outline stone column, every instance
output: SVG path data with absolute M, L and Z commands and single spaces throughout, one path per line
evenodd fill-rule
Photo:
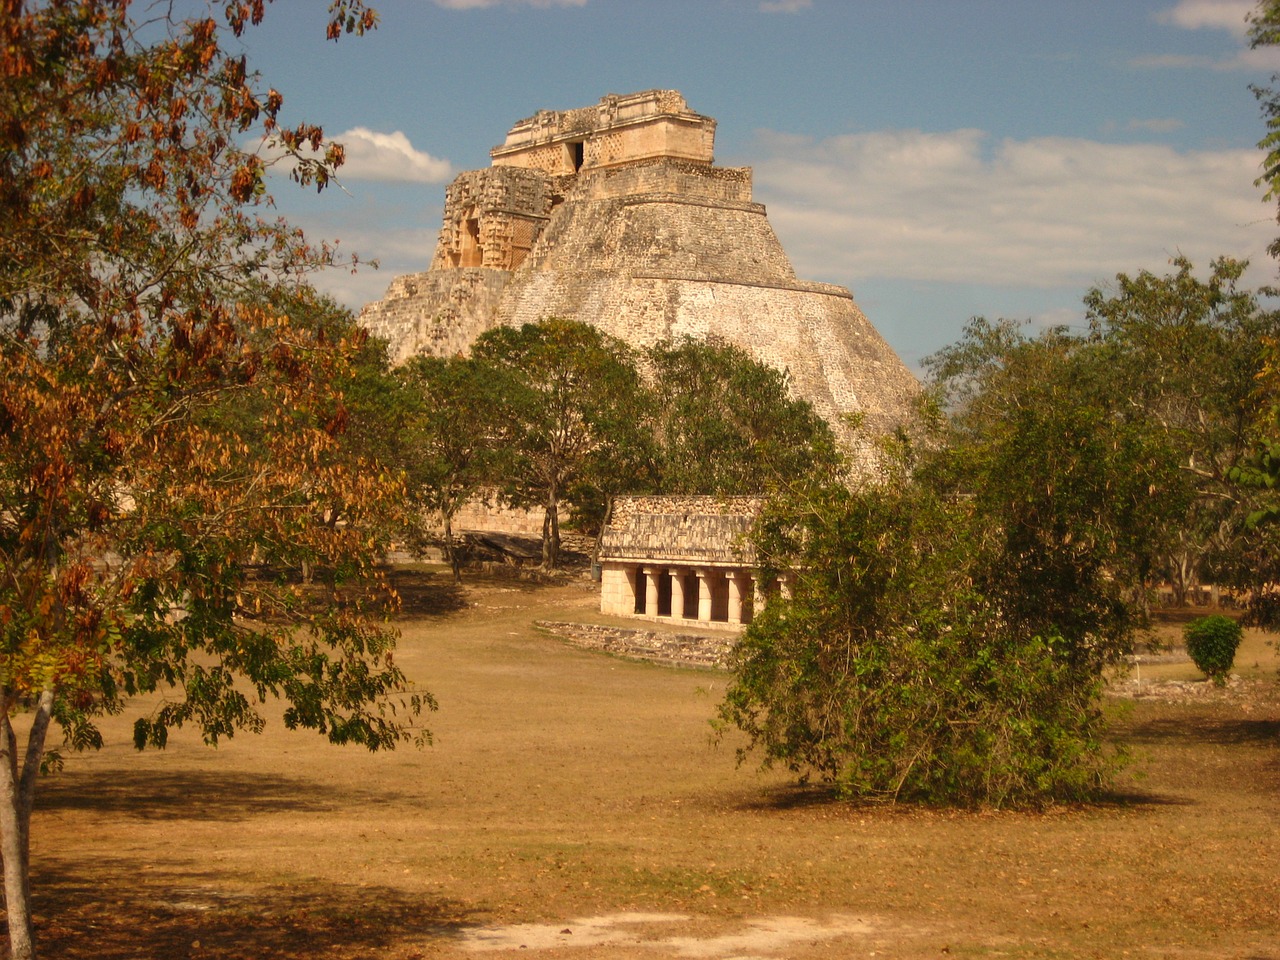
M 727 621 L 731 624 L 742 624 L 743 597 L 741 573 L 737 571 L 732 571 L 727 574 L 728 590 L 728 602 Z
M 698 621 L 703 622 L 710 622 L 712 618 L 712 596 L 710 580 L 711 571 L 706 569 L 699 569 L 695 572 L 698 579 L 699 600 L 698 607 Z
M 672 568 L 670 571 L 672 587 L 671 598 L 671 615 L 673 619 L 684 619 L 684 590 L 683 571 L 678 568 Z
M 643 569 L 645 583 L 645 616 L 657 617 L 658 607 L 658 595 L 659 591 L 658 578 L 661 572 L 661 568 L 647 567 Z

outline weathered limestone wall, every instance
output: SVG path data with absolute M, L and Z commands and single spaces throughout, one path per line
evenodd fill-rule
M 577 179 L 573 198 L 579 200 L 595 200 L 621 198 L 639 199 L 646 196 L 666 194 L 687 201 L 704 200 L 751 204 L 752 188 L 752 172 L 750 168 L 720 168 L 663 158 L 626 166 L 582 173 Z
M 872 465 L 875 457 L 867 440 L 846 427 L 846 414 L 861 414 L 871 431 L 888 431 L 907 417 L 919 385 L 843 288 L 799 280 L 767 219 L 765 208 L 751 200 L 751 170 L 713 167 L 714 120 L 692 113 L 676 91 L 648 91 L 626 96 L 608 96 L 592 107 L 567 111 L 543 111 L 514 125 L 504 144 L 492 150 L 493 168 L 461 174 L 447 192 L 444 224 L 431 271 L 395 280 L 384 299 L 365 308 L 361 322 L 390 341 L 395 363 L 421 352 L 443 355 L 466 351 L 477 336 L 497 324 L 519 325 L 557 316 L 587 322 L 638 348 L 682 337 L 723 339 L 788 374 L 794 395 L 806 400 Z
M 635 591 L 637 585 L 633 582 L 637 572 L 634 566 L 618 563 L 604 562 L 601 568 L 601 613 L 616 616 L 634 616 Z
M 392 283 L 383 299 L 366 306 L 360 315 L 360 322 L 373 335 L 387 340 L 389 356 L 393 364 L 400 364 L 417 354 L 448 356 L 467 352 L 474 339 L 490 327 L 510 271 L 475 268 L 443 271 L 430 271 L 398 277 Z
M 541 538 L 544 513 L 543 509 L 514 509 L 477 499 L 464 504 L 454 515 L 452 527 L 455 532 L 478 531 L 501 533 L 519 537 Z M 560 517 L 562 525 L 568 522 L 568 512 L 561 510 Z
M 886 430 L 900 422 L 919 388 L 915 379 L 862 314 L 845 288 L 799 281 L 760 205 L 730 199 L 709 199 L 710 189 L 615 195 L 614 185 L 600 185 L 601 175 L 587 176 L 555 211 L 544 238 L 511 281 L 495 315 L 498 323 L 517 325 L 557 315 L 586 321 L 638 348 L 687 336 L 701 341 L 714 336 L 741 347 L 762 362 L 789 372 L 794 394 L 805 399 L 851 443 L 864 444 L 841 423 L 844 413 L 861 412 L 873 430 Z M 657 165 L 634 171 L 633 183 L 660 179 L 670 172 Z M 677 174 L 687 182 L 697 175 L 687 168 Z
M 502 144 L 490 151 L 494 165 L 539 169 L 553 176 L 660 157 L 676 157 L 710 165 L 713 158 L 715 120 L 690 111 L 683 97 L 677 91 L 653 90 L 629 95 L 607 95 L 595 106 L 563 111 L 542 111 L 515 124 Z
M 553 200 L 555 181 L 539 172 L 512 168 L 491 168 L 461 173 L 447 189 L 441 233 L 431 267 L 435 270 L 463 267 L 482 267 L 511 270 L 520 265 L 545 225 Z
M 577 189 L 555 210 L 542 239 L 515 278 L 499 319 L 503 322 L 527 322 L 549 315 L 576 316 L 594 323 L 588 316 L 614 311 L 614 305 L 590 304 L 594 286 L 602 284 L 621 288 L 634 276 L 662 275 L 761 284 L 795 283 L 794 271 L 759 204 L 665 192 L 592 199 L 590 181 Z M 573 314 L 555 312 L 572 308 Z

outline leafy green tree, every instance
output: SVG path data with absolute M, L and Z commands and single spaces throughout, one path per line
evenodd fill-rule
M 793 576 L 793 600 L 769 605 L 747 630 L 721 718 L 745 729 L 767 760 L 819 774 L 848 797 L 1004 804 L 1085 796 L 1103 781 L 1108 764 L 1101 747 L 1098 701 L 1104 673 L 1121 659 L 1142 619 L 1144 593 L 1154 577 L 1217 562 L 1259 542 L 1240 535 L 1250 508 L 1231 474 L 1246 458 L 1259 411 L 1253 387 L 1277 319 L 1236 286 L 1244 265 L 1219 259 L 1205 282 L 1180 258 L 1172 275 L 1119 276 L 1115 290 L 1089 292 L 1089 333 L 1055 329 L 1030 337 L 1016 323 L 973 320 L 961 341 L 927 360 L 947 419 L 938 435 L 912 447 L 899 442 L 898 473 L 861 489 L 803 486 L 776 499 L 761 528 L 757 546 L 770 567 Z
M 1239 485 L 1242 497 L 1252 507 L 1244 522 L 1243 548 L 1217 559 L 1216 567 L 1220 580 L 1242 591 L 1248 600 L 1243 623 L 1274 631 L 1280 628 L 1280 592 L 1275 588 L 1280 581 L 1280 494 L 1280 367 L 1275 339 L 1264 340 L 1263 361 L 1257 378 L 1256 405 L 1259 412 L 1254 425 L 1252 454 L 1229 473 L 1230 479 Z
M 508 440 L 504 497 L 514 506 L 538 504 L 544 508 L 543 565 L 547 570 L 556 567 L 560 550 L 559 509 L 571 492 L 589 473 L 591 466 L 610 456 L 633 431 L 630 400 L 640 393 L 639 377 L 626 345 L 585 324 L 551 317 L 542 323 L 490 329 L 472 346 L 472 357 L 493 367 L 502 377 L 503 396 L 494 413 Z
M 1139 600 L 1161 561 L 1159 545 L 1152 542 L 1150 532 L 1166 514 L 1179 514 L 1187 504 L 1174 498 L 1178 465 L 1158 436 L 1118 414 L 1105 352 L 1090 340 L 1057 329 L 1029 338 L 1017 323 L 1006 321 L 993 324 L 978 317 L 967 326 L 963 340 L 928 359 L 935 385 L 951 412 L 940 455 L 929 456 L 920 468 L 932 483 L 956 496 L 977 500 L 984 512 L 995 515 L 1011 539 L 1010 548 L 1029 603 L 1034 604 L 1038 581 L 1047 577 L 1069 591 L 1071 583 L 1099 577 L 1117 585 L 1130 599 Z M 1085 567 L 1058 546 L 1073 544 L 1090 556 L 1108 558 L 1108 567 Z
M 395 372 L 403 393 L 406 414 L 397 434 L 406 481 L 408 499 L 419 519 L 426 513 L 437 516 L 442 524 L 446 556 L 457 581 L 461 581 L 461 561 L 453 538 L 452 521 L 461 506 L 501 479 L 506 448 L 501 424 L 495 416 L 507 395 L 499 371 L 478 358 L 455 358 L 415 357 Z
M 1031 340 L 1014 324 L 973 321 L 963 340 L 930 359 L 931 371 L 955 414 L 951 426 L 969 440 L 1032 417 L 1048 418 L 1047 407 L 1070 412 L 1074 422 L 1088 424 L 1094 450 L 1094 474 L 1119 506 L 1105 528 L 1126 559 L 1121 576 L 1133 578 L 1136 591 L 1161 578 L 1170 582 L 1180 603 L 1209 569 L 1240 568 L 1236 557 L 1252 543 L 1245 521 L 1255 501 L 1233 478 L 1251 454 L 1260 407 L 1254 394 L 1266 343 L 1277 331 L 1277 315 L 1261 308 L 1256 294 L 1236 286 L 1245 265 L 1225 258 L 1214 262 L 1207 280 L 1195 277 L 1191 263 L 1179 257 L 1171 274 L 1118 275 L 1115 285 L 1091 290 L 1086 297 L 1088 334 L 1056 329 Z
M 1149 538 L 1163 551 L 1162 571 L 1173 586 L 1179 603 L 1202 578 L 1207 565 L 1248 547 L 1250 535 L 1245 522 L 1255 499 L 1243 493 L 1232 477 L 1252 452 L 1255 426 L 1261 411 L 1254 396 L 1267 340 L 1280 332 L 1280 315 L 1261 308 L 1256 293 L 1237 287 L 1247 263 L 1224 258 L 1213 261 L 1208 279 L 1196 278 L 1191 263 L 1181 256 L 1173 261 L 1175 272 L 1161 277 L 1144 271 L 1133 277 L 1120 273 L 1113 288 L 1092 290 L 1085 299 L 1093 339 L 1097 342 L 1115 415 L 1159 444 L 1177 469 L 1150 492 L 1168 509 L 1150 520 Z
M 770 601 L 749 626 L 735 650 L 734 676 L 719 713 L 721 722 L 742 728 L 766 762 L 829 781 L 843 799 L 1020 806 L 1088 796 L 1104 781 L 1108 765 L 1100 743 L 1099 672 L 1124 646 L 1124 630 L 1105 615 L 1106 597 L 1085 595 L 1077 588 L 1047 581 L 1040 610 L 1017 594 L 1027 561 L 1015 554 L 1011 531 L 996 524 L 973 498 L 957 498 L 901 471 L 883 483 L 853 490 L 841 484 L 803 485 L 772 499 L 756 541 L 769 573 L 788 572 L 792 598 Z M 1083 601 L 1090 614 L 1056 619 L 1072 600 Z M 1092 560 L 1073 548 L 1074 560 Z
M 736 495 L 764 493 L 771 485 L 814 473 L 830 474 L 841 466 L 832 430 L 807 402 L 791 398 L 785 373 L 756 361 L 741 348 L 723 342 L 684 340 L 657 346 L 647 355 L 653 378 L 650 407 L 663 492 Z
M 1261 106 L 1267 132 L 1258 145 L 1265 153 L 1262 174 L 1255 183 L 1266 188 L 1265 201 L 1280 201 L 1280 92 L 1273 86 L 1252 86 L 1252 90 Z M 1255 49 L 1280 44 L 1280 0 L 1261 0 L 1249 17 L 1251 46 Z M 1280 237 L 1267 248 L 1272 257 L 1280 257 Z M 1277 77 L 1273 75 L 1272 84 L 1276 83 Z
M 95 716 L 121 710 L 133 695 L 162 691 L 158 705 L 135 723 L 136 744 L 164 746 L 169 728 L 191 724 L 210 742 L 264 724 L 257 705 L 270 695 L 284 699 L 286 725 L 317 729 L 335 742 L 388 748 L 414 734 L 415 715 L 431 701 L 411 693 L 390 655 L 394 637 L 380 623 L 388 596 L 370 566 L 400 487 L 343 446 L 347 383 L 366 339 L 346 323 L 317 324 L 262 297 L 262 288 L 287 287 L 295 306 L 312 299 L 301 278 L 335 258 L 283 223 L 264 217 L 266 159 L 238 145 L 255 129 L 294 157 L 294 179 L 323 187 L 342 156 L 314 125 L 283 126 L 279 93 L 259 90 L 243 59 L 220 43 L 263 19 L 262 2 L 227 3 L 222 24 L 209 15 L 180 22 L 163 6 L 137 15 L 129 4 L 110 0 L 11 0 L 0 17 L 0 698 L 0 833 L 11 956 L 25 960 L 36 955 L 29 899 L 30 818 L 39 770 L 62 761 L 46 741 L 54 724 L 72 749 L 99 745 Z M 370 28 L 375 17 L 356 0 L 343 0 L 332 5 L 329 36 Z M 306 590 L 289 574 L 304 562 L 314 563 L 320 582 Z M 25 749 L 19 749 L 17 714 L 30 714 Z
M 1237 650 L 1242 640 L 1243 632 L 1239 623 L 1223 615 L 1212 615 L 1191 621 L 1184 628 L 1184 635 L 1187 651 L 1196 666 L 1217 686 L 1224 686 L 1234 661 Z

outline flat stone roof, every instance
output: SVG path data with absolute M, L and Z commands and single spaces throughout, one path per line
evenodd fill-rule
M 722 498 L 711 496 L 621 497 L 616 501 L 612 518 L 602 534 L 600 555 L 601 561 L 658 561 L 740 565 L 753 565 L 755 557 L 749 534 L 763 503 L 759 497 Z

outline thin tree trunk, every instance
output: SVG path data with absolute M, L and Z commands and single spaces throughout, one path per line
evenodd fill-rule
M 452 570 L 455 583 L 460 584 L 462 580 L 461 575 L 461 564 L 453 538 L 450 512 L 446 510 L 441 510 L 445 553 Z
M 548 493 L 543 529 L 543 568 L 547 571 L 553 570 L 557 566 L 560 544 L 558 521 L 558 501 L 557 492 L 553 487 Z
M 20 770 L 17 755 L 17 740 L 6 709 L 0 717 L 0 797 L 0 852 L 3 856 L 4 886 L 9 932 L 11 960 L 34 960 L 36 953 L 30 903 L 29 860 L 30 819 L 33 807 L 36 783 L 51 715 L 53 692 L 47 689 L 42 692 L 34 714 L 25 757 Z

